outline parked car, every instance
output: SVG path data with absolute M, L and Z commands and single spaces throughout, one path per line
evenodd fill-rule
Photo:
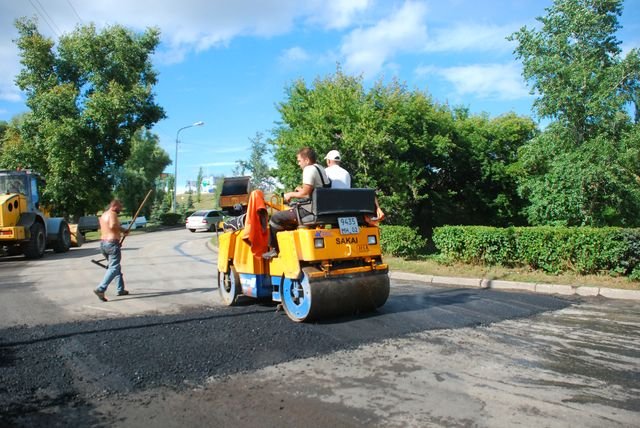
M 91 216 L 83 216 L 79 217 L 78 222 L 77 230 L 84 236 L 87 232 L 96 231 L 100 230 L 99 220 L 97 216 L 93 215 Z
M 135 223 L 131 226 L 131 230 L 133 230 L 139 228 L 144 228 L 147 224 L 147 220 L 145 216 L 140 216 L 135 219 Z M 121 222 L 121 226 L 126 229 L 129 228 L 129 224 L 132 222 L 130 220 L 128 221 Z
M 186 219 L 186 228 L 191 232 L 198 230 L 215 231 L 221 228 L 221 224 L 223 221 L 223 213 L 218 210 L 198 210 Z

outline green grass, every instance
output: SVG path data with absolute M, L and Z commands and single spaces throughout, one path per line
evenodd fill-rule
M 192 210 L 209 209 L 213 209 L 218 208 L 218 201 L 215 199 L 215 195 L 211 193 L 201 193 L 201 199 L 199 203 L 197 200 L 197 195 L 194 193 L 192 196 L 194 207 Z M 178 204 L 183 205 L 188 201 L 188 194 L 177 194 L 177 200 Z
M 630 280 L 624 277 L 614 277 L 607 275 L 580 275 L 569 273 L 551 275 L 544 272 L 522 268 L 507 268 L 499 266 L 481 266 L 459 263 L 443 264 L 431 258 L 423 260 L 405 260 L 397 257 L 385 256 L 384 261 L 389 264 L 391 270 L 401 271 L 420 274 L 439 276 L 497 279 L 511 281 L 574 285 L 606 287 L 624 289 L 640 290 L 640 282 Z

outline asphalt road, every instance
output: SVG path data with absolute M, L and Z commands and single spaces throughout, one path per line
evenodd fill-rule
M 593 298 L 579 299 L 486 290 L 438 288 L 394 280 L 389 301 L 379 312 L 365 316 L 329 320 L 315 324 L 294 324 L 273 305 L 250 302 L 235 308 L 221 307 L 217 294 L 215 256 L 205 245 L 211 234 L 179 229 L 127 237 L 123 264 L 130 296 L 115 297 L 115 287 L 108 289 L 109 303 L 100 302 L 91 291 L 105 272 L 89 261 L 98 257 L 96 242 L 62 255 L 48 253 L 43 260 L 0 259 L 0 426 L 383 426 L 636 426 L 640 416 L 640 303 Z

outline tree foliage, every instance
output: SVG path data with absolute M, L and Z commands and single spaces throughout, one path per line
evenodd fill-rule
M 116 173 L 117 181 L 116 193 L 123 202 L 125 210 L 131 214 L 135 212 L 149 190 L 154 190 L 156 194 L 164 189 L 157 184 L 157 179 L 165 168 L 171 163 L 169 154 L 160 147 L 158 136 L 147 130 L 140 130 L 132 137 L 130 155 L 120 170 Z M 155 196 L 148 201 L 140 215 L 150 216 Z
M 202 167 L 200 167 L 198 173 L 196 181 L 196 199 L 198 203 L 201 202 L 201 190 L 203 182 L 203 172 Z
M 0 168 L 10 168 L 8 169 L 22 168 L 23 166 L 19 160 L 22 154 L 22 150 L 24 146 L 19 130 L 22 123 L 24 123 L 26 117 L 30 113 L 23 113 L 12 118 L 10 123 L 4 122 L 0 125 L 3 129 L 0 129 Z
M 278 165 L 276 173 L 282 184 L 291 188 L 300 184 L 301 172 L 294 159 L 299 148 L 309 146 L 317 150 L 320 160 L 330 149 L 338 149 L 342 156 L 342 165 L 352 174 L 352 186 L 375 188 L 382 206 L 392 224 L 416 226 L 427 232 L 436 224 L 516 224 L 522 222 L 519 214 L 521 202 L 516 190 L 516 176 L 512 166 L 516 160 L 517 149 L 535 134 L 536 126 L 530 119 L 510 114 L 494 119 L 483 116 L 472 116 L 464 109 L 452 109 L 434 102 L 427 93 L 417 90 L 411 91 L 397 81 L 386 84 L 379 82 L 369 89 L 365 89 L 361 78 L 344 75 L 339 68 L 334 75 L 315 80 L 311 88 L 301 79 L 287 88 L 287 99 L 278 106 L 282 121 L 274 131 L 274 156 Z
M 631 92 L 636 91 L 639 76 L 638 63 L 638 49 L 633 49 L 623 58 L 619 57 L 621 52 L 615 33 L 620 27 L 618 19 L 622 12 L 622 0 L 556 0 L 552 6 L 546 9 L 547 15 L 536 19 L 543 25 L 540 30 L 524 27 L 509 37 L 517 41 L 516 56 L 523 61 L 525 79 L 529 82 L 532 94 L 539 94 L 533 106 L 540 117 L 556 119 L 569 131 L 573 141 L 579 144 L 616 125 L 625 106 L 631 99 L 637 99 Z
M 534 107 L 539 116 L 554 120 L 546 130 L 523 148 L 520 153 L 521 182 L 520 194 L 530 202 L 525 210 L 531 224 L 591 225 L 595 226 L 612 225 L 634 226 L 640 224 L 637 214 L 640 210 L 640 191 L 638 180 L 640 172 L 640 156 L 638 112 L 638 89 L 640 74 L 640 62 L 637 48 L 633 49 L 623 59 L 615 33 L 619 27 L 618 18 L 622 12 L 622 2 L 615 0 L 556 0 L 545 16 L 537 19 L 543 26 L 539 29 L 523 28 L 510 37 L 519 43 L 515 53 L 523 62 L 525 78 L 531 86 L 532 93 L 538 94 Z M 630 117 L 629 110 L 636 108 L 634 118 Z
M 263 134 L 257 132 L 254 137 L 250 138 L 251 146 L 249 160 L 240 160 L 236 161 L 236 167 L 234 170 L 234 175 L 244 175 L 248 172 L 251 176 L 251 183 L 253 187 L 265 191 L 272 191 L 275 186 L 272 172 L 265 158 L 269 151 L 267 144 L 263 139 Z
M 9 125 L 6 121 L 0 120 L 0 149 L 2 146 L 2 141 L 4 140 L 5 134 L 8 129 Z
M 142 127 L 149 128 L 164 116 L 163 109 L 155 103 L 152 89 L 156 82 L 156 74 L 151 65 L 150 57 L 159 42 L 159 32 L 152 28 L 138 35 L 116 24 L 99 32 L 93 25 L 79 27 L 73 32 L 61 37 L 57 46 L 38 32 L 36 21 L 24 18 L 16 21 L 19 36 L 16 42 L 19 49 L 23 68 L 16 79 L 17 85 L 26 93 L 28 106 L 31 110 L 19 128 L 21 143 L 11 148 L 10 156 L 3 150 L 2 163 L 9 167 L 19 166 L 35 169 L 45 175 L 47 185 L 43 196 L 59 214 L 78 214 L 99 210 L 111 196 L 117 177 L 112 173 L 121 167 L 129 156 L 132 136 Z

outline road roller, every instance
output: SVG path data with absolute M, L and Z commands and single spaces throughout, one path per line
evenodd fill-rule
M 372 311 L 385 304 L 389 294 L 390 285 L 387 265 L 383 263 L 380 244 L 379 228 L 375 220 L 375 193 L 373 189 L 344 189 L 316 188 L 310 199 L 297 201 L 286 206 L 277 195 L 266 201 L 261 190 L 253 190 L 249 196 L 245 213 L 230 222 L 231 227 L 219 236 L 218 273 L 218 287 L 222 302 L 229 306 L 237 304 L 241 296 L 278 302 L 290 319 L 296 322 L 305 322 Z M 276 210 L 292 208 L 298 219 L 298 229 L 278 232 L 279 255 L 266 261 L 261 257 L 268 249 L 268 217 Z

